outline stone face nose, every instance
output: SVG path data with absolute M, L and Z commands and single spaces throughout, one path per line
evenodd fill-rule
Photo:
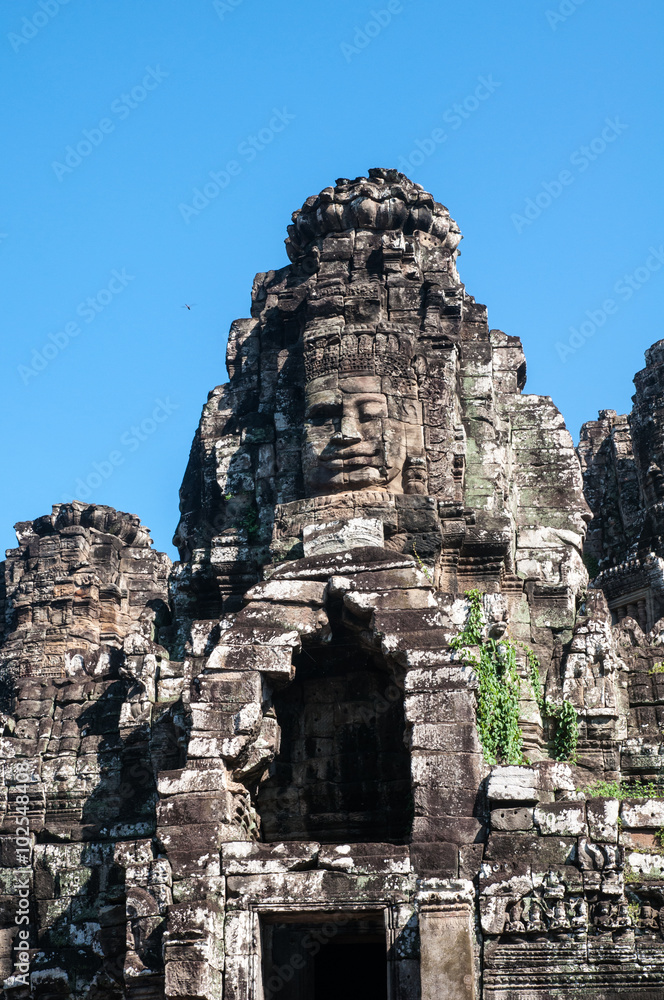
M 335 434 L 332 439 L 335 443 L 346 444 L 351 444 L 356 443 L 362 440 L 362 436 L 354 416 L 344 415 L 341 420 L 340 428 Z

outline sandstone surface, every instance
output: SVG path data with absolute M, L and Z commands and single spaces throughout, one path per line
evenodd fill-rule
M 3 997 L 84 1000 L 320 1000 L 339 995 L 400 1000 L 654 999 L 664 992 L 664 746 L 663 738 L 664 535 L 664 341 L 650 348 L 629 419 L 607 410 L 584 428 L 578 452 L 552 399 L 524 393 L 527 367 L 519 339 L 489 327 L 486 308 L 467 293 L 456 269 L 460 231 L 445 207 L 396 170 L 374 169 L 367 177 L 339 180 L 295 211 L 286 242 L 290 265 L 255 276 L 250 317 L 232 323 L 227 350 L 228 382 L 209 392 L 181 486 L 176 565 L 155 550 L 137 516 L 75 502 L 17 526 L 18 547 L 8 551 L 0 575 L 1 815 L 0 962 Z

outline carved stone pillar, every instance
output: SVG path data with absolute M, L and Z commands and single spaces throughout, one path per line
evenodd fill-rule
M 424 905 L 419 913 L 421 953 L 421 1000 L 476 1000 L 473 946 L 472 914 L 469 904 L 458 904 Z

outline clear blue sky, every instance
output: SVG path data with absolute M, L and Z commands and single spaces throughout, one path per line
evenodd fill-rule
M 292 210 L 339 176 L 359 176 L 373 166 L 400 166 L 448 207 L 465 236 L 458 268 L 469 292 L 488 305 L 490 324 L 523 339 L 529 370 L 527 391 L 552 395 L 576 439 L 580 424 L 606 406 L 626 412 L 645 347 L 664 336 L 663 93 L 664 8 L 660 0 L 508 0 L 471 0 L 309 1 L 214 0 L 11 0 L 0 11 L 3 146 L 0 221 L 3 329 L 1 546 L 15 545 L 12 523 L 41 515 L 83 486 L 89 500 L 137 513 L 151 529 L 157 547 L 172 554 L 171 538 L 178 519 L 178 491 L 202 405 L 210 388 L 226 380 L 223 354 L 231 320 L 248 315 L 253 274 L 286 263 L 283 241 Z M 183 207 L 233 160 L 225 188 L 194 214 Z

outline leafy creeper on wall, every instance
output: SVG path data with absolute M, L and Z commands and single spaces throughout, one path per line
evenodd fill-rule
M 469 613 L 463 630 L 451 642 L 451 648 L 459 650 L 464 663 L 473 667 L 478 678 L 477 713 L 478 733 L 486 763 L 528 764 L 523 754 L 523 734 L 519 725 L 520 680 L 517 669 L 517 645 L 508 638 L 494 639 L 483 639 L 484 614 L 482 608 L 482 592 L 476 589 L 464 592 L 470 603 Z M 578 737 L 577 713 L 568 700 L 559 708 L 546 701 L 542 691 L 538 660 L 533 650 L 522 643 L 518 643 L 526 653 L 529 669 L 529 680 L 533 695 L 542 715 L 557 720 L 554 742 L 554 759 L 575 762 Z

